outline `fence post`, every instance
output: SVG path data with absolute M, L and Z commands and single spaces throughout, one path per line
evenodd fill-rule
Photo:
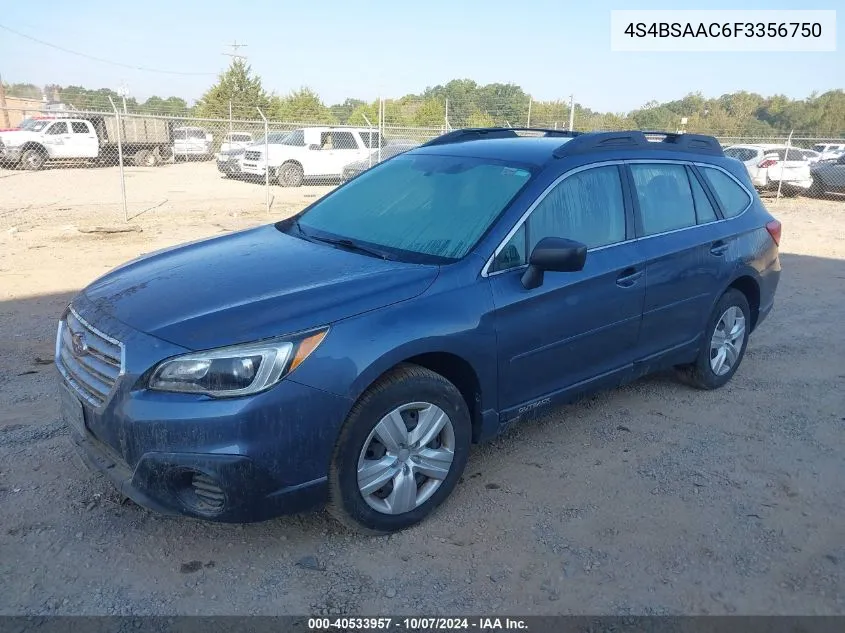
M 368 157 L 369 167 L 372 167 L 372 150 L 373 126 L 369 119 L 362 112 L 362 117 L 363 117 L 368 126 L 369 136 L 369 150 Z M 381 136 L 381 130 L 380 132 L 379 143 L 379 148 L 382 144 L 383 140 Z
M 574 123 L 574 116 L 575 112 L 574 107 L 574 93 L 570 97 L 570 107 L 569 128 L 569 132 L 573 131 Z
M 786 144 L 786 148 L 784 158 L 781 162 L 781 171 L 776 198 L 776 202 L 780 201 L 783 181 L 783 176 L 785 167 L 785 163 L 788 159 L 789 152 L 791 147 L 791 141 L 793 134 L 794 130 L 791 130 L 788 137 Z
M 527 120 L 526 127 L 530 128 L 531 124 L 531 119 L 532 101 L 533 101 L 531 97 L 529 96 L 528 112 L 527 116 Z
M 379 127 L 380 139 L 383 138 L 384 132 L 384 112 L 385 106 L 383 97 L 379 97 Z M 378 162 L 381 163 L 381 143 L 379 143 L 378 152 Z
M 270 192 L 269 175 L 270 171 L 269 160 L 269 128 L 268 121 L 261 109 L 257 107 L 257 110 L 264 122 L 265 140 L 265 150 L 264 154 L 265 162 L 265 176 L 266 198 L 266 209 L 269 214 L 271 204 L 270 199 Z
M 124 215 L 124 221 L 128 223 L 128 214 L 124 167 L 124 161 L 122 147 L 122 123 L 120 113 L 111 96 L 109 96 L 109 100 L 112 106 L 116 120 L 117 138 L 119 165 L 119 171 L 121 187 L 121 192 Z

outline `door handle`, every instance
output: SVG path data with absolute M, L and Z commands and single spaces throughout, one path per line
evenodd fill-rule
M 721 240 L 720 240 L 713 243 L 710 249 L 710 253 L 715 256 L 720 256 L 724 255 L 728 248 L 728 244 Z
M 632 267 L 629 267 L 622 271 L 616 279 L 616 284 L 621 287 L 631 287 L 644 275 L 643 271 Z

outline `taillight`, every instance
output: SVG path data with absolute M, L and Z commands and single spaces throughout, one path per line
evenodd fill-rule
M 761 168 L 768 168 L 778 164 L 778 161 L 773 159 L 767 159 L 759 163 L 758 167 Z
M 782 227 L 780 222 L 776 220 L 772 220 L 766 224 L 766 228 L 771 237 L 775 243 L 778 247 L 781 239 Z

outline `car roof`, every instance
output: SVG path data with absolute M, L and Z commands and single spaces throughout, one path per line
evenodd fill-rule
M 410 151 L 415 154 L 423 154 L 461 156 L 486 159 L 504 159 L 516 162 L 538 166 L 546 165 L 553 157 L 553 152 L 571 139 L 563 137 L 523 137 L 481 139 L 443 145 L 421 146 Z

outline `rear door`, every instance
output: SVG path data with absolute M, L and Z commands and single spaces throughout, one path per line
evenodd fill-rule
M 93 158 L 97 157 L 99 150 L 99 145 L 97 137 L 91 123 L 87 121 L 71 121 L 71 138 L 70 142 L 73 146 L 76 157 Z
M 646 277 L 645 300 L 640 338 L 638 346 L 641 362 L 674 350 L 682 354 L 688 346 L 697 345 L 716 296 L 721 290 L 730 272 L 725 256 L 728 246 L 720 234 L 715 204 L 692 167 L 681 162 L 629 161 L 628 168 L 634 192 L 636 228 L 645 262 Z
M 359 145 L 359 141 L 356 134 L 351 131 L 343 131 L 335 130 L 331 132 L 333 147 L 331 151 L 331 170 L 327 173 L 338 176 L 342 173 L 343 167 L 350 163 L 357 161 L 365 157 Z

